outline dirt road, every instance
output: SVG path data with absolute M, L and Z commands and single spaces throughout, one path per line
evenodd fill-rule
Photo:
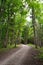
M 35 51 L 35 49 L 31 47 L 26 45 L 22 45 L 22 46 L 18 51 L 14 52 L 12 53 L 14 54 L 12 54 L 5 59 L 1 62 L 0 61 L 0 65 L 39 65 L 38 61 L 37 63 L 36 60 L 36 56 L 38 53 L 36 49 Z M 43 64 L 39 64 L 42 65 L 43 65 Z

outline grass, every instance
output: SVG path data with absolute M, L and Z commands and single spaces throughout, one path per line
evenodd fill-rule
M 0 48 L 0 52 L 4 52 L 13 48 L 15 48 L 14 44 L 10 45 L 7 45 L 7 48 Z M 18 48 L 20 46 L 18 45 L 15 47 Z
M 26 45 L 31 46 L 35 48 L 35 45 L 31 43 L 30 43 Z
M 43 47 L 40 48 L 38 45 L 37 51 L 38 49 L 40 53 L 38 54 L 38 58 L 41 59 L 43 59 Z M 35 48 L 35 45 L 30 43 L 29 42 L 28 46 L 33 46 L 31 47 Z
M 38 58 L 43 59 L 43 47 L 42 47 L 40 49 L 39 47 L 40 54 L 39 52 Z

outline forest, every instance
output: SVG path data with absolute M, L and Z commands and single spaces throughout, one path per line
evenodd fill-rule
M 27 40 L 29 44 L 29 41 L 34 43 L 37 47 L 38 44 L 40 47 L 43 45 L 43 3 L 40 3 L 40 1 L 34 0 L 36 1 L 32 0 L 34 1 L 28 0 L 25 1 L 25 0 L 22 1 L 22 0 L 15 1 L 15 0 L 10 1 L 12 0 L 0 0 L 0 47 L 7 47 L 8 44 L 11 44 L 9 45 L 15 44 L 16 47 L 16 44 L 23 42 L 25 44 L 27 44 Z M 30 19 L 31 20 L 28 19 L 29 17 Z
M 6 48 L 5 49 L 11 46 L 13 46 L 14 48 L 18 47 L 16 46 L 22 44 L 25 45 L 29 45 L 30 44 L 35 45 L 35 48 L 39 48 L 37 47 L 42 48 L 43 48 L 43 0 L 0 0 L 0 49 Z M 42 52 L 42 56 L 43 58 L 43 54 Z M 43 63 L 41 64 L 39 65 L 43 65 Z M 17 63 L 16 65 L 18 65 Z

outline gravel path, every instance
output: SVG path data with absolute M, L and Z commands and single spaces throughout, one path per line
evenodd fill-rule
M 4 60 L 2 60 L 4 61 L 0 63 L 0 65 L 38 65 L 38 64 L 35 59 L 36 59 L 36 56 L 38 52 L 36 51 L 38 50 L 35 50 L 31 47 L 26 45 L 22 45 L 22 49 L 21 47 L 17 52 L 13 52 L 13 54 L 9 56 L 9 57 Z M 42 65 L 41 63 L 40 65 Z

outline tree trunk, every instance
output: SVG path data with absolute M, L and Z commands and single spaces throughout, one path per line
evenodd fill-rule
M 34 7 L 32 7 L 32 22 L 34 34 L 34 42 L 36 49 L 37 47 L 37 34 L 36 25 L 35 16 Z

